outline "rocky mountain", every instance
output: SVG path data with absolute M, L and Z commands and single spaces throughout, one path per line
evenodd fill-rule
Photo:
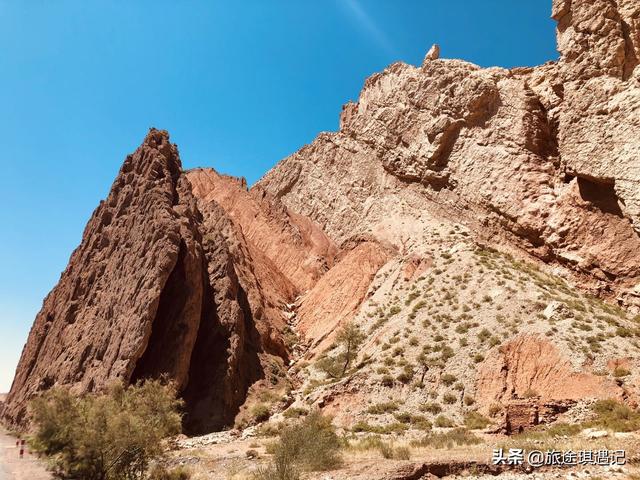
M 319 407 L 335 415 L 338 425 L 380 428 L 394 418 L 374 405 L 392 402 L 410 415 L 445 415 L 454 423 L 472 410 L 503 418 L 503 429 L 518 430 L 521 417 L 552 420 L 591 399 L 612 397 L 637 405 L 640 287 L 640 8 L 634 0 L 555 0 L 552 13 L 558 24 L 559 61 L 532 68 L 482 68 L 464 61 L 439 59 L 439 48 L 431 49 L 420 67 L 397 63 L 367 79 L 358 100 L 343 107 L 339 132 L 320 134 L 312 143 L 278 164 L 255 185 L 202 168 L 184 172 L 167 132 L 152 129 L 140 148 L 127 158 L 106 200 L 96 209 L 70 262 L 35 321 L 2 413 L 4 421 L 21 427 L 27 423 L 27 399 L 55 385 L 69 386 L 77 393 L 98 391 L 115 378 L 130 382 L 166 374 L 176 382 L 186 403 L 185 429 L 192 434 L 252 423 L 251 408 L 262 404 L 276 420 L 285 409 Z M 348 322 L 354 322 L 367 334 L 356 365 L 345 377 L 332 378 L 325 367 L 336 356 L 335 331 Z

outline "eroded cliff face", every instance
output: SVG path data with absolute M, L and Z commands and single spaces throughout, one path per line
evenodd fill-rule
M 321 224 L 338 243 L 351 235 L 372 230 L 389 239 L 383 225 L 386 219 L 410 210 L 430 209 L 451 218 L 460 219 L 482 235 L 493 231 L 546 261 L 555 261 L 585 276 L 585 284 L 616 295 L 629 304 L 636 303 L 640 276 L 638 193 L 640 189 L 640 91 L 638 61 L 638 22 L 640 7 L 634 1 L 572 1 L 554 2 L 553 15 L 558 22 L 560 61 L 533 68 L 481 68 L 463 61 L 438 59 L 436 54 L 428 55 L 420 67 L 397 63 L 367 79 L 358 101 L 344 106 L 339 133 L 323 133 L 311 144 L 280 163 L 259 182 L 258 186 Z
M 17 427 L 25 424 L 27 399 L 59 384 L 79 393 L 98 391 L 116 378 L 128 383 L 165 374 L 175 381 L 186 403 L 185 427 L 189 433 L 207 432 L 231 425 L 252 391 L 278 384 L 275 370 L 294 388 L 285 405 L 324 407 L 345 427 L 369 415 L 366 405 L 395 398 L 419 415 L 427 395 L 457 400 L 444 402 L 445 413 L 460 419 L 467 410 L 518 401 L 533 389 L 542 403 L 614 396 L 626 401 L 638 399 L 637 320 L 632 317 L 640 306 L 640 71 L 638 67 L 640 6 L 632 0 L 554 1 L 553 16 L 558 22 L 559 61 L 532 68 L 481 68 L 464 61 L 439 59 L 439 48 L 432 48 L 419 68 L 397 62 L 366 81 L 357 103 L 344 105 L 339 132 L 323 134 L 277 166 L 249 190 L 245 181 L 202 168 L 183 173 L 177 151 L 165 132 L 152 129 L 140 148 L 126 160 L 106 200 L 95 211 L 58 284 L 45 300 L 26 345 L 1 418 Z M 333 352 L 336 329 L 354 320 L 367 334 L 358 370 L 339 382 L 328 381 L 312 362 Z M 608 365 L 622 355 L 630 372 L 622 381 Z M 626 310 L 603 303 L 586 292 L 617 300 Z M 552 407 L 527 403 L 513 414 Z M 442 381 L 445 371 L 457 379 L 454 386 Z
M 209 431 L 232 422 L 249 386 L 263 375 L 263 360 L 270 356 L 285 361 L 287 353 L 278 331 L 283 325 L 272 312 L 275 303 L 291 300 L 294 288 L 285 280 L 279 283 L 269 264 L 253 256 L 241 231 L 237 229 L 221 207 L 213 202 L 199 205 L 188 180 L 182 172 L 177 150 L 165 132 L 152 129 L 139 149 L 126 159 L 106 200 L 96 209 L 85 230 L 81 244 L 73 254 L 58 284 L 44 301 L 25 346 L 3 414 L 5 420 L 17 426 L 25 424 L 27 399 L 55 385 L 71 387 L 76 393 L 99 391 L 112 381 L 120 379 L 127 383 L 167 374 L 186 398 L 186 427 L 192 431 Z

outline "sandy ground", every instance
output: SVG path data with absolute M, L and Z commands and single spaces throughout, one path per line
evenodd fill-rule
M 52 477 L 46 470 L 43 463 L 34 456 L 28 453 L 28 448 L 25 452 L 24 458 L 20 459 L 18 447 L 16 445 L 16 439 L 3 430 L 0 430 L 0 480 L 50 480 Z

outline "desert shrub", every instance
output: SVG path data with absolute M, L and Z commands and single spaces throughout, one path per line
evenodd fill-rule
M 442 407 L 437 403 L 428 403 L 421 406 L 420 409 L 422 411 L 428 412 L 433 414 L 437 414 L 441 412 L 442 411 Z
M 534 390 L 530 388 L 523 393 L 523 398 L 534 398 L 539 396 L 539 394 Z
M 367 409 L 367 413 L 372 414 L 378 414 L 391 413 L 397 411 L 399 407 L 396 402 L 386 402 L 384 403 L 380 403 L 372 405 Z
M 546 431 L 547 434 L 552 437 L 570 437 L 578 434 L 582 430 L 582 426 L 578 424 L 556 423 L 548 428 Z
M 483 361 L 484 360 L 484 356 L 481 354 L 479 353 L 473 356 L 473 360 L 475 363 L 479 363 Z
M 303 408 L 293 407 L 291 407 L 284 411 L 283 416 L 286 418 L 298 418 L 300 417 L 308 414 L 308 410 Z
M 401 433 L 408 430 L 408 426 L 400 422 L 394 422 L 383 426 L 381 425 L 372 425 L 364 421 L 360 421 L 352 426 L 351 431 L 357 433 L 365 432 L 381 434 Z
M 395 448 L 393 456 L 395 459 L 402 460 L 409 460 L 411 457 L 411 449 L 405 446 L 402 446 L 400 447 Z
M 454 351 L 450 346 L 446 345 L 441 349 L 441 353 L 440 356 L 443 362 L 445 362 L 451 358 L 455 355 Z
M 390 375 L 383 375 L 381 379 L 381 384 L 386 387 L 392 387 L 394 384 L 394 380 L 392 376 Z
M 393 415 L 395 416 L 396 420 L 402 423 L 411 423 L 412 417 L 411 413 L 405 412 L 399 412 Z
M 68 390 L 53 388 L 30 402 L 30 412 L 35 430 L 32 441 L 32 448 L 37 452 L 51 456 L 52 464 L 58 476 L 76 478 L 92 478 L 108 480 L 136 480 L 146 475 L 151 460 L 163 453 L 162 440 L 166 437 L 181 432 L 181 417 L 178 412 L 182 402 L 177 399 L 174 386 L 155 379 L 126 388 L 121 383 L 113 383 L 105 394 L 74 397 Z
M 491 333 L 488 329 L 484 328 L 479 332 L 478 337 L 478 339 L 482 342 L 484 342 L 491 337 Z
M 157 464 L 151 469 L 149 473 L 148 480 L 189 480 L 191 477 L 191 473 L 183 467 L 178 467 L 174 469 L 169 470 L 165 467 Z
M 264 404 L 259 404 L 254 406 L 251 410 L 251 415 L 255 422 L 261 423 L 269 419 L 270 415 L 270 410 L 268 406 Z
M 472 445 L 482 443 L 482 440 L 478 437 L 464 428 L 457 428 L 447 432 L 429 432 L 421 439 L 413 443 L 418 446 L 437 448 L 451 448 L 455 446 Z
M 397 380 L 404 384 L 408 383 L 413 379 L 414 375 L 414 370 L 411 366 L 407 365 L 405 365 L 402 372 L 400 372 L 397 376 Z
M 284 454 L 282 454 L 275 457 L 272 463 L 263 467 L 259 467 L 253 476 L 254 480 L 300 480 L 300 474 L 292 458 Z
M 453 404 L 457 401 L 457 397 L 454 395 L 449 393 L 445 393 L 447 394 L 444 394 L 442 399 L 445 404 L 449 404 L 449 405 Z
M 588 425 L 603 428 L 619 432 L 628 432 L 635 431 L 640 429 L 640 412 L 614 400 L 599 400 L 591 407 L 597 417 Z
M 470 406 L 474 404 L 475 403 L 475 399 L 471 396 L 467 396 L 469 395 L 465 396 L 463 400 L 465 405 L 468 406 Z
M 277 437 L 282 429 L 282 423 L 267 422 L 259 425 L 256 430 L 256 434 L 261 437 Z
M 412 291 L 408 296 L 406 300 L 405 301 L 405 305 L 408 306 L 421 295 L 420 294 L 418 291 Z
M 613 373 L 614 377 L 621 378 L 619 377 L 624 377 L 630 375 L 631 372 L 627 369 L 623 367 L 619 366 L 618 366 L 614 369 Z
M 381 442 L 379 446 L 379 450 L 384 459 L 391 459 L 393 458 L 394 450 L 392 445 L 388 443 L 385 442 Z
M 346 322 L 338 331 L 336 337 L 336 347 L 341 347 L 341 351 L 337 355 L 331 356 L 324 356 L 317 362 L 316 366 L 330 377 L 335 379 L 344 377 L 352 363 L 356 358 L 360 348 L 366 337 L 359 326 L 352 322 Z
M 471 430 L 479 429 L 483 429 L 487 427 L 491 422 L 491 421 L 476 411 L 473 411 L 466 414 L 464 419 L 464 423 L 467 428 Z
M 502 413 L 502 406 L 496 403 L 495 403 L 489 407 L 489 415 L 490 417 L 494 417 L 500 413 L 501 411 Z
M 315 365 L 319 370 L 326 374 L 327 377 L 334 379 L 340 378 L 343 364 L 339 356 L 334 356 L 322 355 L 318 360 Z
M 273 471 L 280 471 L 289 474 L 295 474 L 297 468 L 312 471 L 319 471 L 334 468 L 341 463 L 340 448 L 340 442 L 330 418 L 322 415 L 319 411 L 313 411 L 297 424 L 284 428 L 280 434 L 278 441 L 269 448 L 274 455 L 274 462 L 269 468 Z M 263 478 L 293 478 L 297 477 L 259 477 Z
M 440 379 L 443 384 L 447 386 L 449 386 L 453 384 L 457 379 L 454 375 L 448 374 L 443 374 Z
M 449 418 L 443 415 L 439 415 L 435 420 L 435 424 L 437 427 L 444 428 L 452 427 L 455 425 L 453 421 Z

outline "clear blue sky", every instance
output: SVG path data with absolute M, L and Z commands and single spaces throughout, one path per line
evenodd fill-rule
M 443 57 L 465 59 L 483 66 L 536 65 L 556 58 L 554 23 L 549 17 L 551 0 L 324 0 L 276 0 L 214 1 L 116 0 L 96 2 L 81 0 L 0 0 L 0 373 L 0 391 L 8 390 L 26 335 L 46 293 L 54 286 L 97 203 L 105 197 L 125 155 L 135 149 L 150 126 L 167 129 L 179 147 L 184 167 L 212 166 L 220 171 L 246 177 L 251 184 L 278 161 L 312 140 L 318 132 L 336 130 L 341 104 L 356 98 L 366 77 L 397 60 L 419 65 L 431 44 L 440 43 Z

